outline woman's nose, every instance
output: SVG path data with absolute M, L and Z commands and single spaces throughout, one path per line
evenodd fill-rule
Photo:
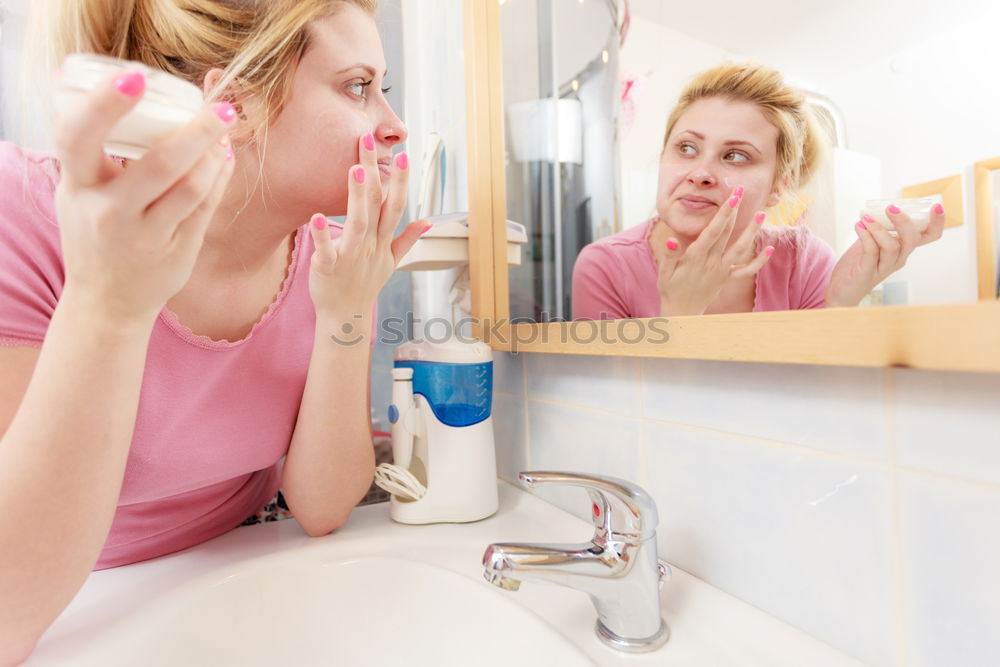
M 409 134 L 402 120 L 398 117 L 386 102 L 380 111 L 379 116 L 376 120 L 375 127 L 375 134 L 378 141 L 390 145 L 390 146 L 404 142 Z
M 687 181 L 693 185 L 704 187 L 709 187 L 715 185 L 717 182 L 716 176 L 708 169 L 704 165 L 700 165 L 690 170 Z

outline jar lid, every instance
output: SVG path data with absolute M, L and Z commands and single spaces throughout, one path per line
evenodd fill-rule
M 70 54 L 63 62 L 61 84 L 89 91 L 119 73 L 138 70 L 145 75 L 147 84 L 143 100 L 190 110 L 196 112 L 201 108 L 204 102 L 201 90 L 195 85 L 176 76 L 163 71 L 154 69 L 140 62 L 123 60 L 97 54 Z

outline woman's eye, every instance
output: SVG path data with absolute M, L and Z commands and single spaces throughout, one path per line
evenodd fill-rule
M 352 95 L 365 100 L 367 87 L 371 85 L 372 81 L 363 82 L 362 80 L 358 82 L 352 83 L 347 86 L 347 89 Z
M 744 162 L 749 161 L 749 157 L 742 153 L 735 151 L 729 151 L 724 156 L 724 160 L 731 162 Z
M 678 146 L 678 151 L 683 155 L 692 155 L 696 153 L 695 147 L 691 144 L 687 143 L 683 143 Z

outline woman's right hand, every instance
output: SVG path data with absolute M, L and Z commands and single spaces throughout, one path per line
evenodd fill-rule
M 227 135 L 236 113 L 226 101 L 204 108 L 194 120 L 155 144 L 140 160 L 132 161 L 125 170 L 104 154 L 101 145 L 115 124 L 139 102 L 146 84 L 141 72 L 129 72 L 88 93 L 78 105 L 57 117 L 55 137 L 56 151 L 61 164 L 61 179 L 56 191 L 56 208 L 66 275 L 65 294 L 70 294 L 107 315 L 125 321 L 152 322 L 169 298 L 181 290 L 190 277 L 206 231 L 232 173 L 233 159 Z
M 743 194 L 743 188 L 736 188 L 711 221 L 699 235 L 686 249 L 680 250 L 676 238 L 668 239 L 665 250 L 657 255 L 659 268 L 658 287 L 661 299 L 661 316 L 671 316 L 703 314 L 729 280 L 755 275 L 768 260 L 775 249 L 770 245 L 753 258 L 754 240 L 765 218 L 765 213 L 757 213 L 753 223 L 749 224 L 733 244 L 729 243 Z

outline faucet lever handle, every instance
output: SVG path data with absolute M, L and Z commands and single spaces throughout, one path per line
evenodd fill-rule
M 519 480 L 529 488 L 542 484 L 556 484 L 581 487 L 587 490 L 593 502 L 592 520 L 597 530 L 638 541 L 654 536 L 658 522 L 658 514 L 655 502 L 651 496 L 638 485 L 620 478 L 555 471 L 533 471 L 519 473 Z

